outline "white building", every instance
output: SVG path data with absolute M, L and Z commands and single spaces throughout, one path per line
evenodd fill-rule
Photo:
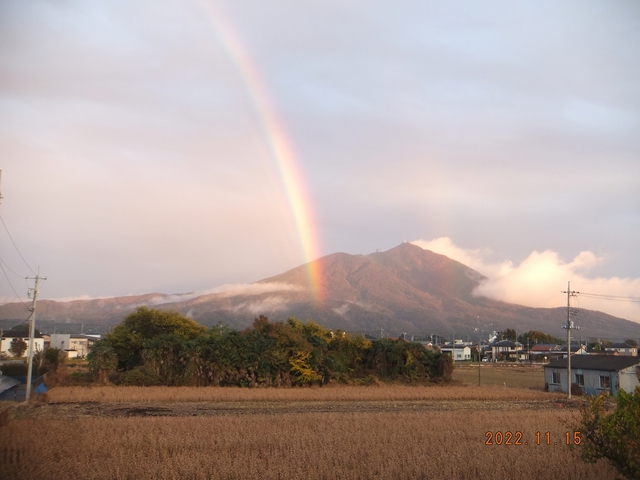
M 23 357 L 29 356 L 29 339 L 28 332 L 14 331 L 3 331 L 0 342 L 0 351 L 2 356 L 13 357 L 13 354 L 9 351 L 12 343 L 15 339 L 24 341 L 28 347 L 23 355 Z M 34 351 L 36 352 L 44 350 L 44 339 L 40 336 L 34 338 Z
M 467 345 L 465 345 L 458 341 L 456 341 L 452 348 L 452 344 L 446 344 L 439 347 L 442 353 L 452 354 L 452 350 L 454 351 L 454 361 L 460 361 L 471 360 L 471 348 Z
M 93 336 L 73 334 L 51 334 L 50 347 L 59 349 L 67 352 L 69 358 L 84 357 L 88 354 L 93 343 L 97 338 Z

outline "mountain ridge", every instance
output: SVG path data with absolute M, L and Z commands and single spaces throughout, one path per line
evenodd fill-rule
M 38 302 L 38 319 L 111 325 L 119 322 L 128 313 L 141 305 L 178 310 L 206 326 L 222 322 L 234 328 L 244 328 L 262 313 L 277 322 L 291 316 L 304 320 L 310 319 L 327 327 L 357 332 L 374 332 L 381 328 L 395 334 L 406 332 L 417 335 L 458 333 L 462 335 L 476 335 L 480 332 L 513 328 L 519 331 L 537 330 L 560 336 L 566 319 L 566 307 L 536 308 L 506 303 L 474 295 L 474 291 L 486 278 L 478 272 L 452 259 L 405 242 L 389 250 L 365 255 L 334 253 L 276 275 L 233 290 L 212 293 L 171 295 L 156 293 L 113 298 L 62 302 L 43 300 Z M 640 324 L 595 311 L 581 310 L 576 319 L 587 337 L 640 338 Z M 320 272 L 320 286 L 324 292 L 322 303 L 316 300 L 310 288 L 308 275 L 309 267 Z M 24 317 L 25 305 L 12 303 L 0 306 L 0 319 Z

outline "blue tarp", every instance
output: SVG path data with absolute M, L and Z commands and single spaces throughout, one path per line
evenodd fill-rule
M 43 394 L 47 392 L 47 388 L 44 383 L 45 382 L 41 382 L 34 390 L 34 393 L 37 394 Z

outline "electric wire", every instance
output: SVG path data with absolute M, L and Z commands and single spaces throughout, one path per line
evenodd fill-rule
M 20 298 L 15 289 L 5 270 L 3 265 L 1 265 L 5 262 L 0 262 L 0 268 L 2 271 L 10 286 L 16 297 L 21 303 L 25 304 L 25 302 Z
M 27 277 L 25 277 L 18 274 L 10 268 L 8 264 L 0 257 L 0 263 L 4 265 L 9 271 L 18 277 L 23 279 Z
M 0 216 L 0 221 L 3 225 L 5 230 L 7 233 L 11 241 L 19 255 L 29 270 L 35 275 L 37 275 L 35 271 L 31 268 L 24 258 L 17 246 L 10 233 L 1 215 Z
M 620 296 L 600 294 L 593 294 L 589 293 L 579 292 L 579 295 L 584 297 L 604 300 L 617 301 L 622 301 L 640 303 L 640 298 L 636 297 L 624 296 Z

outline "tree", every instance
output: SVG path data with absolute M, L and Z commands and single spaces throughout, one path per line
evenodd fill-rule
M 11 342 L 10 346 L 9 351 L 14 357 L 22 357 L 27 350 L 28 346 L 26 342 L 20 338 L 14 338 Z
M 53 348 L 49 347 L 51 348 L 46 349 L 44 353 L 44 358 L 45 362 L 52 366 L 53 370 L 57 370 L 58 367 L 64 363 L 67 357 L 66 353 L 62 350 L 57 348 Z
M 25 338 L 28 335 L 30 327 L 28 324 L 24 323 L 15 326 L 10 329 L 10 331 L 17 332 L 26 332 Z M 41 333 L 36 327 L 34 335 L 36 336 L 36 337 L 41 335 Z
M 106 340 L 118 356 L 118 367 L 128 369 L 143 364 L 142 353 L 145 343 L 159 336 L 166 335 L 174 335 L 184 340 L 191 340 L 206 333 L 206 328 L 189 318 L 176 311 L 168 311 L 139 307 L 133 312 L 126 316 L 124 320 L 114 328 L 112 332 L 106 335 Z
M 554 344 L 559 345 L 563 343 L 563 340 L 548 334 L 538 331 L 530 331 L 523 334 L 518 337 L 518 341 L 523 344 L 529 343 L 530 347 L 536 344 Z
M 628 339 L 623 342 L 631 347 L 638 347 L 638 343 L 634 340 L 632 339 Z
M 590 398 L 586 406 L 581 409 L 581 421 L 578 429 L 581 433 L 582 443 L 582 459 L 593 464 L 600 458 L 606 458 L 621 474 L 630 479 L 640 479 L 640 386 L 637 386 L 634 394 L 627 394 L 622 390 L 618 393 L 616 410 L 608 415 L 606 409 L 607 395 L 601 395 Z
M 517 333 L 514 329 L 510 329 L 508 328 L 507 330 L 501 331 L 497 333 L 497 340 L 500 341 L 506 340 L 516 342 L 517 340 Z
M 90 371 L 97 376 L 99 380 L 104 384 L 108 383 L 108 377 L 111 372 L 116 369 L 118 362 L 118 357 L 112 346 L 105 340 L 98 340 L 92 347 L 87 357 Z

